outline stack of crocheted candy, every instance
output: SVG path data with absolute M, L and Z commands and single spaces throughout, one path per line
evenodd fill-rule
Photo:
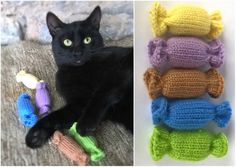
M 25 70 L 22 70 L 16 74 L 16 81 L 18 82 L 22 82 L 25 86 L 32 90 L 36 89 L 35 93 L 35 97 L 36 105 L 38 109 L 38 113 L 36 115 L 35 109 L 31 101 L 30 95 L 27 93 L 22 93 L 17 99 L 17 109 L 20 120 L 20 121 L 24 126 L 28 127 L 32 127 L 38 121 L 39 117 L 43 117 L 48 114 L 49 114 L 51 107 L 51 102 L 48 91 L 47 84 L 42 80 L 40 80 L 35 76 L 31 74 L 26 72 Z
M 144 80 L 150 96 L 153 100 L 151 109 L 152 111 L 152 117 L 154 125 L 158 125 L 163 122 L 168 128 L 157 126 L 154 128 L 150 143 L 150 148 L 152 156 L 154 160 L 159 160 L 166 154 L 176 159 L 197 161 L 205 158 L 210 154 L 218 157 L 222 157 L 227 153 L 228 145 L 227 137 L 222 133 L 214 134 L 203 129 L 210 121 L 215 122 L 218 127 L 223 128 L 227 126 L 231 116 L 231 110 L 229 102 L 225 101 L 219 104 L 214 104 L 208 100 L 198 97 L 207 93 L 213 98 L 217 98 L 223 93 L 224 87 L 224 81 L 223 77 L 215 68 L 220 67 L 223 63 L 224 52 L 223 45 L 220 40 L 216 39 L 221 34 L 223 27 L 220 14 L 218 11 L 210 15 L 203 9 L 199 7 L 190 5 L 178 5 L 168 11 L 158 3 L 154 3 L 150 11 L 150 19 L 152 26 L 152 30 L 157 37 L 149 42 L 148 47 L 148 51 L 150 62 L 155 68 L 148 68 L 144 75 Z M 166 40 L 158 37 L 165 34 L 167 32 L 176 36 Z M 168 65 L 173 68 L 162 74 L 157 70 Z M 210 64 L 211 68 L 204 72 L 199 68 Z M 212 40 L 207 42 L 204 37 Z

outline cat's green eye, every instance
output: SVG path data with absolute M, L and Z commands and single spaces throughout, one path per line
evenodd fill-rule
M 65 39 L 63 42 L 65 46 L 69 47 L 72 46 L 72 41 L 69 39 Z
M 92 40 L 91 37 L 85 37 L 83 41 L 84 43 L 85 44 L 90 44 Z

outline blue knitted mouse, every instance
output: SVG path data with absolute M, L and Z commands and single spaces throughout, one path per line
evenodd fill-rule
M 38 118 L 35 114 L 35 110 L 33 105 L 32 104 L 30 100 L 30 96 L 26 93 L 22 93 L 17 99 L 17 109 L 20 120 L 20 121 L 23 125 L 27 127 L 31 127 L 37 122 Z
M 183 130 L 198 129 L 206 126 L 209 121 L 214 121 L 220 127 L 226 127 L 230 119 L 231 115 L 231 108 L 229 102 L 226 101 L 218 105 L 216 105 L 204 99 L 192 99 L 172 100 L 168 100 L 164 97 L 160 97 L 152 101 L 152 107 L 151 105 L 153 123 L 156 125 L 162 122 L 172 128 L 177 129 Z

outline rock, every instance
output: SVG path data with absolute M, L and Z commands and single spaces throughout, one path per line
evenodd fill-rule
M 24 39 L 24 34 L 26 26 L 26 21 L 24 17 L 17 17 L 13 15 L 9 15 L 11 16 L 3 17 L 1 20 L 1 29 L 0 27 L 1 33 L 1 44 L 4 45 L 5 45 L 17 42 Z
M 110 15 L 107 14 L 103 15 L 103 18 L 101 22 L 101 26 L 100 31 L 102 35 L 105 40 L 118 40 L 127 36 L 131 36 L 133 32 L 132 22 L 133 20 L 131 16 L 126 14 L 122 14 Z
M 111 39 L 114 40 L 118 40 L 124 38 L 128 36 L 132 36 L 133 32 L 133 17 L 132 2 L 111 2 L 107 1 L 99 2 L 86 1 L 88 2 L 70 1 L 59 1 L 55 2 L 45 1 L 32 2 L 22 1 L 8 2 L 10 1 L 3 1 L 1 6 L 2 10 L 2 17 L 5 22 L 13 22 L 6 25 L 2 24 L 4 28 L 1 27 L 1 33 L 8 29 L 7 34 L 15 34 L 6 36 L 4 38 L 8 37 L 8 40 L 1 40 L 7 44 L 12 42 L 10 41 L 18 41 L 24 39 L 33 39 L 45 43 L 51 42 L 51 37 L 47 28 L 46 23 L 46 15 L 48 11 L 51 11 L 57 15 L 60 19 L 66 23 L 85 19 L 91 12 L 95 6 L 100 5 L 102 12 L 102 16 L 101 27 L 100 31 L 105 40 Z M 8 15 L 13 15 L 18 17 L 16 18 L 25 18 L 26 25 L 21 21 L 8 21 Z M 16 28 L 12 30 L 12 26 Z M 22 31 L 19 31 L 22 26 Z

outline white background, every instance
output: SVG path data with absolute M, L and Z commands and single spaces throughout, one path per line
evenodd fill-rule
M 223 95 L 217 99 L 209 99 L 217 103 L 227 100 L 231 103 L 233 113 L 228 127 L 224 129 L 217 128 L 215 124 L 211 123 L 206 128 L 213 132 L 224 132 L 228 138 L 229 142 L 229 149 L 227 155 L 221 158 L 216 158 L 211 155 L 203 161 L 195 162 L 173 160 L 166 155 L 159 161 L 152 161 L 149 150 L 149 140 L 154 126 L 153 126 L 151 117 L 150 106 L 151 100 L 148 95 L 146 88 L 143 81 L 143 74 L 147 68 L 151 66 L 148 59 L 147 50 L 147 43 L 154 37 L 152 33 L 150 24 L 148 18 L 148 13 L 152 2 L 135 2 L 135 78 L 135 158 L 135 165 L 156 165 L 160 166 L 165 165 L 176 165 L 180 166 L 191 165 L 221 165 L 223 166 L 234 165 L 235 157 L 235 109 L 234 111 L 235 101 L 235 54 L 234 50 L 235 45 L 234 32 L 234 5 L 233 0 L 216 0 L 212 1 L 208 0 L 203 0 L 199 1 L 185 1 L 185 3 L 197 4 L 205 8 L 210 13 L 217 9 L 221 11 L 224 27 L 223 33 L 220 38 L 225 46 L 225 57 L 224 65 L 219 69 L 225 80 L 225 90 Z M 176 4 L 181 3 L 181 1 L 159 1 L 167 9 L 169 9 Z M 205 94 L 204 98 L 209 98 L 209 96 Z

